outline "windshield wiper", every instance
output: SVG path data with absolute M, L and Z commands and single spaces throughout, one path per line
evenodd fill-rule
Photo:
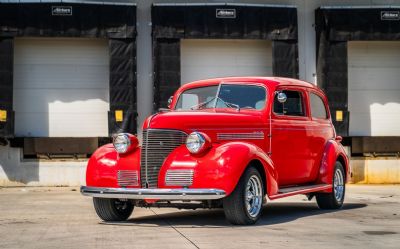
M 197 110 L 211 102 L 215 100 L 217 101 L 213 107 L 214 108 L 216 108 L 217 102 L 220 101 L 229 108 L 234 108 L 240 111 L 240 107 L 239 105 L 227 102 L 222 99 L 218 97 L 213 97 L 213 98 L 207 101 L 203 102 L 191 107 L 190 109 L 193 110 Z
M 240 111 L 240 106 L 236 104 L 227 102 L 219 98 L 217 99 L 221 100 L 227 107 L 238 109 L 236 110 Z
M 218 97 L 215 97 L 211 98 L 211 99 L 204 102 L 202 102 L 198 104 L 191 107 L 189 108 L 192 110 L 197 110 L 201 108 L 199 107 L 204 107 L 202 106 L 206 105 L 216 99 L 218 99 Z

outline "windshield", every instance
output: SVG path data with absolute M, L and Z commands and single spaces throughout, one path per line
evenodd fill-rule
M 219 85 L 189 89 L 185 91 L 181 94 L 175 107 L 176 110 L 195 110 L 211 108 L 234 108 L 239 110 L 242 109 L 252 109 L 259 110 L 264 109 L 266 97 L 266 92 L 264 88 L 259 86 L 250 85 L 222 84 Z

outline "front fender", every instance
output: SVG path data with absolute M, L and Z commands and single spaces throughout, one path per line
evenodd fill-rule
M 326 145 L 324 151 L 319 171 L 317 182 L 319 184 L 332 184 L 334 170 L 335 164 L 338 160 L 339 157 L 343 158 L 344 168 L 346 176 L 346 180 L 348 180 L 350 172 L 349 167 L 349 161 L 344 149 L 341 144 L 334 140 L 329 140 Z
M 86 173 L 86 182 L 87 186 L 94 187 L 118 187 L 117 174 L 117 170 L 138 170 L 140 173 L 140 147 L 126 154 L 118 154 L 115 150 L 112 144 L 108 144 L 99 148 L 95 151 L 91 157 L 88 162 Z M 140 185 L 140 178 L 139 180 L 139 187 Z
M 223 189 L 228 196 L 235 188 L 241 176 L 246 168 L 252 160 L 257 160 L 262 164 L 267 183 L 266 185 L 268 195 L 278 192 L 277 177 L 277 173 L 270 158 L 258 147 L 253 144 L 242 142 L 229 142 L 221 144 L 214 144 L 208 152 L 200 156 L 193 155 L 186 149 L 185 144 L 177 148 L 166 158 L 160 172 L 158 183 L 159 187 L 165 187 L 165 176 L 167 170 L 180 169 L 193 169 L 194 172 L 192 188 L 210 188 Z

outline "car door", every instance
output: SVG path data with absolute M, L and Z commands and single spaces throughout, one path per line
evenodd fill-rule
M 278 172 L 278 183 L 280 186 L 301 184 L 309 182 L 311 178 L 313 162 L 310 156 L 311 152 L 310 147 L 312 132 L 310 128 L 309 108 L 306 89 L 299 87 L 282 87 L 277 89 L 274 98 L 272 113 L 272 152 L 271 157 Z M 278 101 L 278 92 L 284 93 L 287 97 L 286 102 L 282 103 Z
M 311 155 L 310 155 L 313 161 L 313 164 L 311 176 L 312 179 L 316 179 L 318 174 L 325 146 L 328 140 L 333 138 L 334 134 L 331 123 L 329 111 L 325 97 L 320 93 L 310 89 L 308 93 L 309 97 L 309 101 L 311 121 L 312 135 L 310 146 Z

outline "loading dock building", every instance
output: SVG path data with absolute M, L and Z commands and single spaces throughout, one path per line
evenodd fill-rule
M 31 3 L 27 4 L 0 3 L 0 24 L 1 88 L 0 105 L 5 117 L 0 127 L 0 136 L 11 139 L 12 145 L 24 146 L 24 154 L 91 153 L 94 148 L 86 147 L 90 144 L 97 147 L 99 138 L 104 138 L 115 132 L 136 129 L 136 28 L 136 7 L 132 4 L 128 5 Z M 115 120 L 115 110 L 123 111 L 123 120 Z
M 208 1 L 157 0 L 59 1 L 22 1 L 0 0 L 0 143 L 5 146 L 0 146 L 0 185 L 83 185 L 86 159 L 66 158 L 66 156 L 80 157 L 91 154 L 98 146 L 109 141 L 112 134 L 122 131 L 140 134 L 141 123 L 147 115 L 161 107 L 166 107 L 169 96 L 182 84 L 199 79 L 222 76 L 247 75 L 271 75 L 298 78 L 317 84 L 326 91 L 330 101 L 332 117 L 338 133 L 345 137 L 344 141 L 353 155 L 353 168 L 357 173 L 353 181 L 361 182 L 400 182 L 400 161 L 396 156 L 400 151 L 400 85 L 399 81 L 400 71 L 400 2 L 387 7 L 384 0 L 369 1 L 297 0 L 262 0 Z M 370 160 L 365 155 L 379 156 Z
M 195 80 L 213 77 L 236 75 L 272 75 L 298 78 L 297 27 L 297 10 L 294 6 L 226 4 L 152 4 L 152 27 L 154 66 L 155 77 L 154 81 L 155 97 L 155 108 L 167 105 L 167 100 L 181 84 Z
M 400 41 L 400 8 L 373 6 L 366 7 L 349 6 L 345 7 L 322 7 L 316 10 L 317 57 L 318 79 L 319 84 L 327 93 L 333 113 L 343 113 L 341 120 L 334 119 L 336 128 L 339 134 L 352 138 L 349 142 L 353 154 L 378 153 L 398 153 L 400 149 L 399 137 L 400 131 Z

